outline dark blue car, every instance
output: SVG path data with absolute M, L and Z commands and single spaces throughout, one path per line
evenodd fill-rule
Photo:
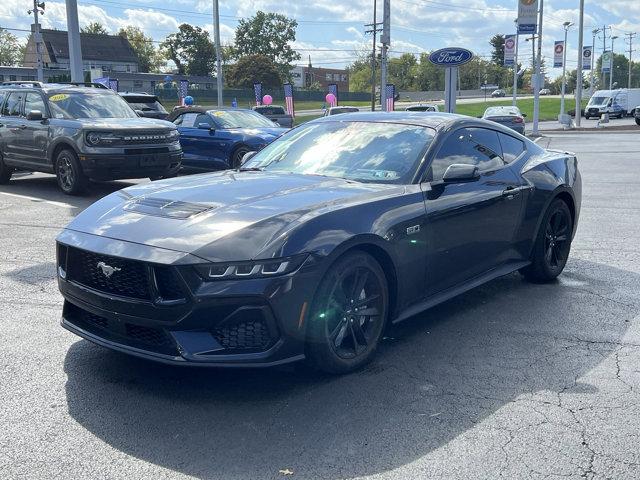
M 172 112 L 168 119 L 177 125 L 184 154 L 183 161 L 183 168 L 194 171 L 204 171 L 221 170 L 239 167 L 243 156 L 250 151 L 258 151 L 288 130 L 275 125 L 275 123 L 261 115 L 250 110 L 240 109 L 226 109 L 222 108 L 210 109 L 202 107 L 181 108 Z

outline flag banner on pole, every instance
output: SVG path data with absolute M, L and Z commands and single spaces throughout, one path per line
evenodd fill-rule
M 103 85 L 108 88 L 110 88 L 110 78 L 108 77 L 98 77 L 100 78 L 95 78 L 93 79 L 93 83 L 97 83 Z
M 611 70 L 612 59 L 612 55 L 610 51 L 604 51 L 601 58 L 601 62 L 602 72 L 605 73 L 609 73 Z
M 258 106 L 262 105 L 262 83 L 257 82 L 259 83 L 254 83 L 254 92 L 255 96 L 256 106 Z
M 331 105 L 333 106 L 337 106 L 339 103 L 338 88 L 337 84 L 329 84 L 328 87 L 328 92 L 334 95 L 335 97 L 335 105 Z
M 534 33 L 537 31 L 538 11 L 538 0 L 518 0 L 518 33 Z
M 395 85 L 393 84 L 387 84 L 386 87 L 385 91 L 386 99 L 386 111 L 389 112 L 394 111 L 395 107 Z
M 593 50 L 592 46 L 583 46 L 582 58 L 583 70 L 591 70 L 591 64 L 593 52 Z
M 109 79 L 108 86 L 111 89 L 117 92 L 118 92 L 119 87 L 119 83 L 118 79 Z
M 564 43 L 564 41 L 555 41 L 554 48 L 554 65 L 553 63 L 554 68 L 564 67 L 563 66 Z
M 510 35 L 505 35 L 504 52 L 504 66 L 514 66 L 515 55 L 516 39 L 516 35 L 512 34 Z
M 178 92 L 180 100 L 180 105 L 183 106 L 185 105 L 184 100 L 185 98 L 188 94 L 188 86 L 189 82 L 186 80 L 180 80 L 179 85 L 179 90 Z
M 293 88 L 292 84 L 288 83 L 283 85 L 285 99 L 286 109 L 287 113 L 293 117 L 295 117 L 295 113 L 293 93 Z

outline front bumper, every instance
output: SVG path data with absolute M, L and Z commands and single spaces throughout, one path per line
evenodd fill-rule
M 111 180 L 131 178 L 141 178 L 161 176 L 170 176 L 175 174 L 180 170 L 183 154 L 181 149 L 173 150 L 166 148 L 142 148 L 138 149 L 130 148 L 117 153 L 97 154 L 80 154 L 79 158 L 84 173 L 89 177 L 96 180 Z
M 179 254 L 155 248 L 111 240 L 107 243 L 102 237 L 66 231 L 59 238 L 59 288 L 65 299 L 61 323 L 64 328 L 90 341 L 114 350 L 168 364 L 227 367 L 254 366 L 271 366 L 304 359 L 306 316 L 320 276 L 319 263 L 308 261 L 295 272 L 280 277 L 226 281 L 202 282 L 191 265 L 202 261 L 187 254 Z M 166 300 L 152 295 L 153 300 L 119 296 L 80 283 L 69 275 L 69 267 L 63 259 L 70 246 L 103 255 L 116 251 L 120 252 L 117 258 L 143 263 L 150 269 L 170 269 L 179 283 L 185 298 Z

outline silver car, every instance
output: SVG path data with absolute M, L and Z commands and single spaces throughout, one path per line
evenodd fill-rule
M 521 112 L 517 107 L 511 106 L 493 106 L 486 109 L 482 118 L 484 119 L 493 121 L 499 123 L 512 129 L 523 135 L 525 132 L 525 123 L 524 118 L 527 116 Z

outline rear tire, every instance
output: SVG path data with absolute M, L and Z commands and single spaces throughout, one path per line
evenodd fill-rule
M 537 283 L 548 282 L 555 279 L 564 269 L 570 252 L 573 228 L 573 222 L 569 208 L 563 200 L 555 199 L 548 208 L 539 229 L 532 253 L 532 263 L 520 271 L 527 280 Z
M 14 168 L 6 165 L 3 160 L 2 155 L 0 155 L 0 184 L 5 184 L 9 182 L 14 171 Z
M 245 146 L 240 146 L 233 152 L 231 160 L 231 169 L 239 169 L 242 165 L 242 159 L 245 154 L 251 151 L 251 149 Z
M 68 149 L 63 149 L 57 155 L 55 163 L 55 171 L 59 187 L 65 194 L 72 195 L 79 195 L 85 193 L 88 185 L 89 180 L 83 172 L 75 152 Z
M 319 285 L 307 321 L 307 360 L 315 369 L 334 374 L 344 374 L 360 368 L 373 358 L 380 342 L 387 319 L 389 302 L 387 281 L 380 264 L 372 257 L 364 252 L 354 251 L 345 255 L 337 260 L 326 273 Z

